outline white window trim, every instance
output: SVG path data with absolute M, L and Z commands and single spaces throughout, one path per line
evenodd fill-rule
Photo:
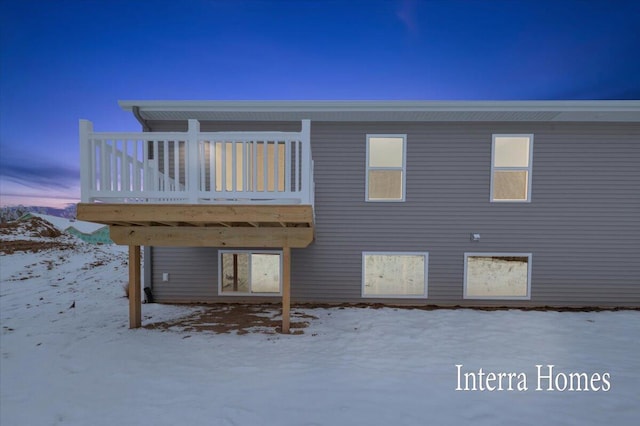
M 218 250 L 218 296 L 257 296 L 261 297 L 270 296 L 282 296 L 282 284 L 283 276 L 282 278 L 283 264 L 283 254 L 282 250 Z M 238 254 L 242 253 L 255 254 L 278 254 L 279 256 L 280 271 L 279 276 L 279 291 L 276 293 L 270 293 L 234 292 L 222 292 L 222 255 L 225 253 L 234 253 Z M 250 279 L 250 272 L 251 268 L 249 268 L 249 281 Z
M 531 203 L 532 181 L 533 146 L 534 142 L 534 134 L 493 134 L 492 137 L 491 162 L 491 171 L 490 194 L 490 202 L 495 203 Z M 529 162 L 528 167 L 495 167 L 495 145 L 496 137 L 525 137 L 529 138 Z M 494 200 L 494 171 L 524 171 L 527 170 L 527 198 L 524 200 Z
M 405 252 L 391 251 L 393 252 L 385 251 L 368 251 L 362 252 L 361 281 L 361 298 L 392 298 L 415 299 L 424 299 L 428 298 L 428 276 L 429 252 Z M 365 293 L 365 279 L 366 275 L 365 270 L 365 259 L 367 255 L 403 255 L 424 256 L 424 294 L 418 295 L 389 294 L 379 295 L 370 295 Z
M 404 202 L 406 197 L 406 161 L 407 139 L 407 134 L 366 134 L 366 166 L 365 189 L 365 202 L 380 202 L 384 203 L 389 202 Z M 402 138 L 403 140 L 402 167 L 369 167 L 369 153 L 370 139 L 372 138 Z M 369 170 L 402 170 L 402 199 L 369 199 Z
M 496 252 L 464 252 L 464 266 L 463 289 L 463 299 L 478 300 L 531 300 L 531 285 L 532 263 L 532 253 Z M 527 292 L 526 296 L 467 296 L 467 276 L 468 258 L 470 257 L 528 257 L 527 280 Z

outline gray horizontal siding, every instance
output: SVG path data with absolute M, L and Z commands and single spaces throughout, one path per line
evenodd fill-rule
M 292 299 L 301 302 L 361 302 L 361 255 L 363 251 L 429 251 L 429 297 L 423 303 L 450 305 L 545 305 L 568 306 L 599 305 L 640 306 L 640 126 L 636 124 L 605 123 L 315 123 L 311 126 L 316 189 L 316 240 L 309 248 L 292 251 Z M 531 301 L 463 301 L 463 261 L 465 252 L 529 252 L 533 254 L 532 269 Z M 492 133 L 534 133 L 532 203 L 489 203 L 491 139 Z M 365 181 L 365 137 L 367 133 L 407 133 L 406 203 L 369 203 L 364 201 Z M 153 258 L 154 290 L 157 294 L 159 268 L 171 264 L 185 269 L 184 284 L 164 287 L 161 299 L 180 296 L 186 300 L 216 301 L 217 249 L 155 249 Z M 227 123 L 219 127 L 203 123 L 212 130 L 247 130 L 247 123 Z M 295 130 L 300 123 L 272 127 L 268 129 Z M 471 242 L 468 235 L 476 231 L 482 235 L 481 242 Z M 192 253 L 188 263 L 168 259 Z M 389 303 L 403 303 L 403 299 L 388 299 Z M 257 123 L 257 128 L 264 128 L 266 123 Z
M 156 247 L 151 250 L 152 262 L 152 289 L 155 300 L 161 301 L 184 302 L 195 302 L 194 295 L 197 295 L 197 300 L 205 302 L 214 302 L 217 296 L 216 278 L 217 274 L 217 250 L 212 248 L 191 248 L 171 249 Z M 162 273 L 169 273 L 169 281 L 162 282 Z

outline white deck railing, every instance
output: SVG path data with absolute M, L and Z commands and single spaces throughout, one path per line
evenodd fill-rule
M 198 120 L 189 120 L 188 132 L 94 132 L 91 121 L 80 120 L 81 184 L 81 202 L 142 203 L 289 203 L 314 204 L 313 164 L 310 146 L 310 121 L 302 120 L 301 132 L 201 132 Z

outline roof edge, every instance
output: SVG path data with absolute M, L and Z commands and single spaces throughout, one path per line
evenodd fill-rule
M 297 111 L 301 110 L 321 112 L 326 111 L 358 111 L 362 112 L 399 111 L 422 111 L 429 112 L 443 111 L 542 111 L 559 112 L 602 111 L 613 112 L 617 111 L 640 112 L 640 100 L 599 100 L 507 101 L 486 100 L 478 101 L 431 101 L 385 100 L 119 100 L 119 106 L 126 111 L 133 111 L 136 107 L 143 111 L 238 111 L 271 112 Z

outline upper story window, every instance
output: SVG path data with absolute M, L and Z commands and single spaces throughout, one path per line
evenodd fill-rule
M 495 202 L 531 202 L 531 179 L 533 144 L 533 134 L 516 134 L 514 135 L 493 135 L 492 147 L 491 188 L 490 201 Z
M 366 197 L 366 201 L 400 202 L 405 200 L 406 151 L 406 135 L 367 135 L 367 160 Z

